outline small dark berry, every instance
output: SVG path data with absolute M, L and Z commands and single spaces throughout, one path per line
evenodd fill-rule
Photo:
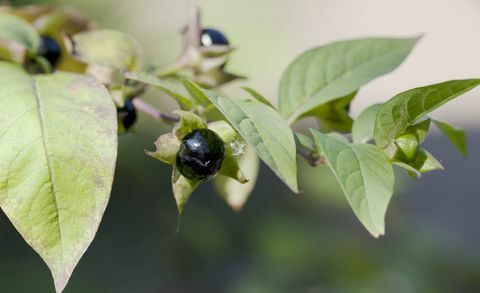
M 226 36 L 221 32 L 217 30 L 209 28 L 207 28 L 202 30 L 201 35 L 201 45 L 204 47 L 208 47 L 216 45 L 221 45 L 228 46 L 229 42 Z
M 190 179 L 196 181 L 205 181 L 212 178 L 220 169 L 225 155 L 225 148 L 224 143 L 220 137 L 213 131 L 208 129 L 198 129 L 191 132 L 184 137 L 181 143 L 179 152 L 178 152 L 176 160 L 176 165 L 181 174 Z
M 131 100 L 130 99 L 126 99 L 123 107 L 117 110 L 118 116 L 119 121 L 121 122 L 125 129 L 129 129 L 135 122 L 137 118 L 136 108 L 134 106 Z
M 38 55 L 43 57 L 48 60 L 50 64 L 54 67 L 56 66 L 60 58 L 61 54 L 61 50 L 60 46 L 55 39 L 52 38 L 47 36 L 42 36 L 41 39 L 40 45 L 37 53 Z

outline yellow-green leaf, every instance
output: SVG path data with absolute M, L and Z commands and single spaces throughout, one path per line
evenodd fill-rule
M 101 220 L 109 198 L 113 177 L 117 151 L 117 124 L 115 107 L 107 90 L 94 79 L 75 74 L 65 73 L 31 76 L 19 66 L 12 63 L 0 62 L 0 159 L 0 206 L 10 220 L 29 245 L 41 256 L 52 272 L 57 292 L 63 291 L 75 267 L 93 239 Z

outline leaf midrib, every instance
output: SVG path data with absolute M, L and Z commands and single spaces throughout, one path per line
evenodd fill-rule
M 42 138 L 43 148 L 47 163 L 47 167 L 51 185 L 56 213 L 57 215 L 58 229 L 60 242 L 61 252 L 61 258 L 62 264 L 64 259 L 64 248 L 62 228 L 59 211 L 57 197 L 57 191 L 53 173 L 52 168 L 52 163 L 50 158 L 50 154 L 48 148 L 47 137 L 47 133 L 45 125 L 45 120 L 44 115 L 42 110 L 42 106 L 41 97 L 36 78 L 32 76 L 31 80 L 32 82 L 32 87 L 36 102 L 37 106 L 37 111 L 41 130 Z

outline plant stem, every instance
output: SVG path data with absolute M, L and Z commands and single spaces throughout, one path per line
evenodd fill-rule
M 178 123 L 180 119 L 176 116 L 168 113 L 164 113 L 162 112 L 152 105 L 149 104 L 140 98 L 138 97 L 137 97 L 132 100 L 132 102 L 136 109 L 143 112 L 156 120 L 165 122 L 169 124 L 173 124 Z
M 325 158 L 322 156 L 315 156 L 308 152 L 300 148 L 297 148 L 297 155 L 301 157 L 306 160 L 309 165 L 313 167 L 318 167 L 316 166 L 322 165 L 326 163 Z

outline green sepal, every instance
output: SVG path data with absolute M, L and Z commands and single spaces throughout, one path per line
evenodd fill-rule
M 172 188 L 178 211 L 178 213 L 180 216 L 183 212 L 185 206 L 192 193 L 198 186 L 199 182 L 191 180 L 182 175 L 174 164 L 172 174 Z
M 186 135 L 194 130 L 198 129 L 207 128 L 207 124 L 205 120 L 199 116 L 191 112 L 181 110 L 177 110 L 172 112 L 180 117 L 180 120 L 173 130 L 173 132 L 177 137 L 180 141 Z
M 176 135 L 170 132 L 162 135 L 155 141 L 156 150 L 154 152 L 146 151 L 146 154 L 165 163 L 170 164 L 174 164 L 178 152 L 180 147 L 181 142 Z

